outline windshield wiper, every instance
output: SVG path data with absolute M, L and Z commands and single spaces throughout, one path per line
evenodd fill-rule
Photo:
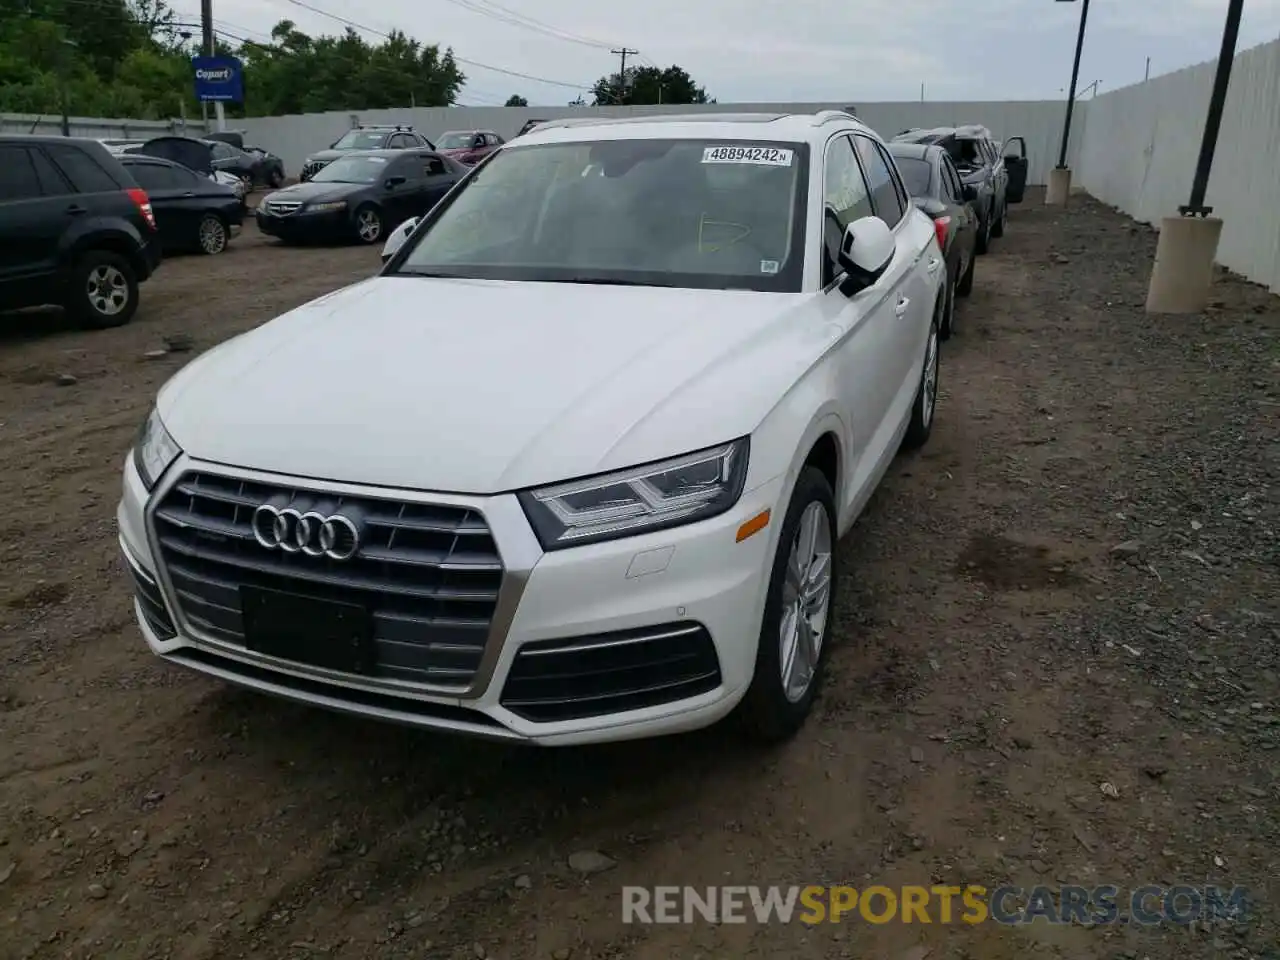
M 559 282 L 594 285 L 642 286 L 653 287 L 671 287 L 676 286 L 671 283 L 655 281 L 644 281 L 621 279 L 610 279 L 587 277 L 571 277 Z
M 408 275 L 417 277 L 451 279 L 477 279 L 464 274 L 409 268 L 403 268 L 395 273 L 398 275 Z

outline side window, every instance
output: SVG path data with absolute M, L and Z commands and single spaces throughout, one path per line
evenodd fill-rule
M 214 141 L 211 150 L 212 157 L 216 160 L 222 160 L 231 159 L 235 155 L 230 146 L 224 143 Z
M 393 134 L 388 141 L 388 147 L 392 149 L 402 149 L 411 146 L 412 139 L 402 134 Z
M 0 201 L 8 201 L 34 199 L 42 196 L 43 191 L 28 149 L 24 147 L 14 146 L 0 146 Z
M 434 156 L 426 158 L 426 175 L 429 177 L 439 176 L 447 173 L 447 169 L 443 160 L 439 157 Z
M 823 286 L 827 285 L 842 272 L 838 265 L 838 254 L 845 229 L 854 221 L 874 214 L 866 183 L 848 136 L 841 136 L 828 143 L 824 164 L 823 197 L 823 235 L 824 247 Z
M 955 191 L 954 186 L 948 175 L 945 161 L 939 160 L 938 167 L 938 177 L 941 196 L 943 200 L 952 203 L 957 203 L 959 198 Z
M 853 138 L 865 172 L 875 214 L 881 218 L 890 228 L 894 228 L 901 220 L 905 211 L 905 205 L 900 194 L 901 188 L 883 153 L 875 142 L 864 136 L 858 135 Z
M 49 144 L 46 148 L 54 161 L 79 193 L 115 192 L 122 189 L 90 153 L 85 150 L 67 145 Z
M 953 163 L 949 157 L 943 157 L 943 169 L 946 180 L 950 185 L 951 190 L 957 203 L 963 202 L 963 185 Z

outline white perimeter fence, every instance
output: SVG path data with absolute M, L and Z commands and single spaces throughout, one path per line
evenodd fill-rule
M 1068 159 L 1079 187 L 1137 220 L 1157 225 L 1188 199 L 1216 65 L 1210 61 L 1077 103 Z M 1225 221 L 1217 261 L 1280 293 L 1280 40 L 1237 54 L 1206 200 Z M 230 121 L 228 127 L 244 131 L 246 140 L 271 150 L 282 158 L 288 172 L 296 172 L 307 155 L 330 144 L 355 123 L 406 123 L 434 139 L 447 130 L 487 129 L 511 138 L 526 120 L 584 116 L 616 117 L 689 112 L 804 112 L 845 106 L 851 101 L 819 103 L 717 104 L 704 106 L 590 107 L 458 107 L 323 113 Z M 1023 135 L 1030 154 L 1029 184 L 1043 184 L 1056 161 L 1065 105 L 1058 101 L 926 102 L 853 103 L 862 119 L 887 138 L 907 128 L 962 123 L 983 123 L 999 138 Z M 71 134 L 101 138 L 140 138 L 176 130 L 180 122 L 115 120 L 72 117 Z M 0 114 L 0 132 L 60 133 L 60 118 Z M 198 135 L 198 120 L 187 131 Z

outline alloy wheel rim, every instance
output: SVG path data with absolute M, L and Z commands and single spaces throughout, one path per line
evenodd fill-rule
M 209 218 L 202 222 L 200 229 L 200 241 L 202 249 L 208 254 L 215 254 L 221 252 L 225 245 L 225 232 L 220 221 L 213 218 Z
M 380 222 L 376 214 L 372 211 L 365 211 L 360 214 L 359 219 L 358 228 L 359 236 L 366 242 L 373 242 L 377 240 L 380 233 Z
M 816 675 L 824 641 L 829 608 L 832 567 L 832 539 L 828 511 L 823 503 L 815 501 L 808 504 L 802 514 L 786 562 L 782 594 L 782 613 L 779 632 L 781 676 L 784 695 L 792 704 L 801 701 L 809 690 Z
M 86 291 L 90 304 L 100 315 L 113 316 L 124 310 L 129 300 L 128 284 L 122 272 L 114 266 L 107 264 L 100 264 L 90 272 L 87 282 Z
M 921 417 L 923 425 L 927 427 L 931 422 L 935 407 L 938 375 L 938 335 L 936 328 L 930 330 L 924 370 L 924 380 L 922 386 L 922 404 Z

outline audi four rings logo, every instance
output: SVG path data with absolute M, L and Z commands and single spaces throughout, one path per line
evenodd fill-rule
M 348 560 L 356 555 L 359 545 L 359 532 L 354 522 L 343 515 L 326 516 L 314 511 L 302 512 L 291 507 L 281 509 L 265 503 L 253 511 L 252 526 L 255 539 L 264 548 L 272 550 L 279 549 L 286 553 L 300 553 L 314 557 L 326 557 L 339 561 Z

